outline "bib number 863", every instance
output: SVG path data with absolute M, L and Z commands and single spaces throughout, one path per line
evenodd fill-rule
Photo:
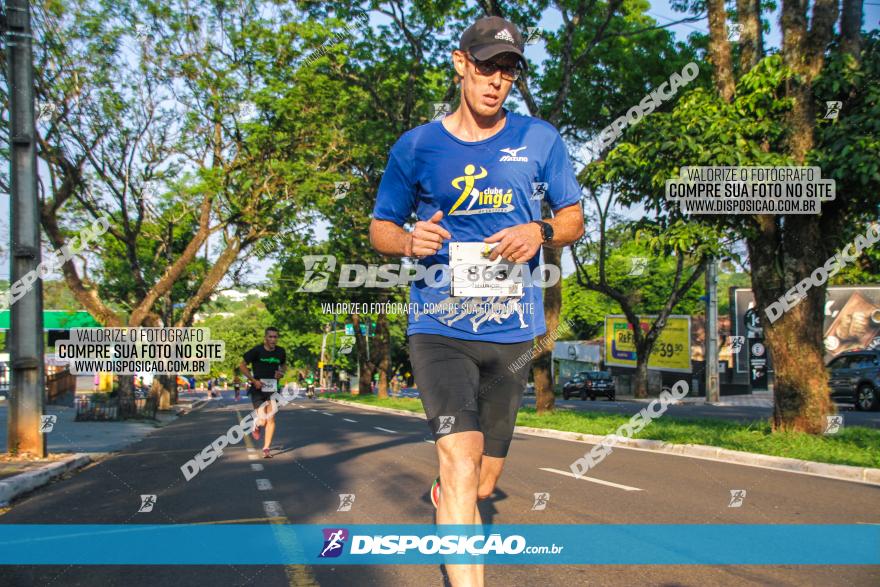
M 481 280 L 485 282 L 494 279 L 498 281 L 502 281 L 508 278 L 508 271 L 507 267 L 478 265 L 472 265 L 468 267 L 466 276 L 469 282 L 476 282 Z

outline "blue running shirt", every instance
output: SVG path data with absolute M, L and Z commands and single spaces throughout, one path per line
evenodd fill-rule
M 501 229 L 541 219 L 541 199 L 546 197 L 553 212 L 579 202 L 580 190 L 563 141 L 556 129 L 546 121 L 506 111 L 505 127 L 490 138 L 475 142 L 462 141 L 453 135 L 437 120 L 407 131 L 393 146 L 378 192 L 372 218 L 394 222 L 401 226 L 410 221 L 414 210 L 419 220 L 428 220 L 440 209 L 444 215 L 439 224 L 452 235 L 437 254 L 417 261 L 425 267 L 449 264 L 449 242 L 481 242 Z M 546 332 L 540 286 L 531 284 L 524 274 L 523 297 L 451 297 L 449 281 L 429 272 L 427 279 L 411 283 L 408 335 L 419 333 L 437 334 L 460 339 L 507 343 L 527 341 Z M 540 280 L 540 251 L 528 263 L 528 271 Z M 533 183 L 546 183 L 545 190 L 535 189 Z

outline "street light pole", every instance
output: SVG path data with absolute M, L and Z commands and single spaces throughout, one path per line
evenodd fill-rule
M 717 260 L 714 257 L 707 259 L 706 276 L 706 313 L 705 336 L 705 347 L 704 351 L 706 382 L 705 380 L 706 398 L 706 403 L 715 403 L 719 401 L 718 343 L 718 318 L 717 285 L 718 280 L 717 271 Z
M 10 116 L 11 260 L 10 283 L 21 281 L 29 286 L 26 293 L 10 306 L 10 347 L 11 369 L 8 422 L 7 449 L 10 453 L 29 454 L 39 457 L 46 457 L 45 437 L 41 432 L 44 386 L 44 366 L 42 281 L 38 268 L 41 261 L 39 209 L 36 181 L 36 156 L 32 48 L 32 34 L 27 0 L 9 0 L 6 6 L 7 44 Z

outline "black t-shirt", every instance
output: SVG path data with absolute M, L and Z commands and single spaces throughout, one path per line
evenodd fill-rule
M 272 351 L 266 350 L 263 344 L 259 344 L 248 351 L 243 356 L 244 362 L 250 366 L 252 374 L 255 379 L 274 379 L 276 370 L 286 363 L 286 353 L 284 349 L 278 346 Z

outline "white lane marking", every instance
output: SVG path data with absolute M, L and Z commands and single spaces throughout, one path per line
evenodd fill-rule
M 264 469 L 263 465 L 258 463 L 252 463 L 250 466 L 253 471 L 263 471 Z
M 435 441 L 431 439 L 425 439 L 425 443 L 426 442 L 430 443 L 435 444 Z
M 318 410 L 314 409 L 310 409 L 310 411 L 314 412 L 318 412 Z
M 321 413 L 328 416 L 333 416 L 333 414 L 328 412 L 319 412 Z
M 615 445 L 613 450 L 622 450 L 653 453 L 651 454 L 710 461 L 733 466 L 740 466 L 764 469 L 775 472 L 818 477 L 837 481 L 862 484 L 863 485 L 880 486 L 880 482 L 861 479 L 848 479 L 838 476 L 812 472 L 786 469 L 773 465 L 764 465 L 752 463 L 736 462 L 723 458 L 671 452 L 675 449 L 665 449 L 641 448 Z M 529 430 L 515 430 L 515 434 L 521 434 L 529 436 L 582 444 L 596 445 L 599 441 L 591 440 L 577 440 L 569 438 L 560 438 L 539 433 Z M 745 453 L 749 455 L 762 456 L 758 453 Z M 709 448 L 723 450 L 719 447 L 710 446 Z M 676 446 L 686 446 L 684 445 L 672 445 Z
M 375 429 L 386 432 L 394 434 L 398 433 L 396 431 L 380 427 L 374 426 Z
M 627 491 L 642 491 L 642 489 L 635 487 L 611 482 L 586 476 L 581 476 L 580 480 L 592 482 L 599 484 L 617 488 Z M 569 471 L 565 471 L 551 468 L 542 468 L 544 467 L 538 469 L 545 471 L 567 476 L 578 479 L 575 475 Z
M 285 515 L 283 510 L 279 502 L 275 501 L 263 501 L 263 508 L 266 516 L 271 518 L 276 517 L 284 517 Z
M 267 490 L 271 490 L 272 486 L 270 480 L 266 479 L 257 479 L 256 482 L 258 490 L 264 491 Z
M 254 453 L 250 453 L 246 456 L 248 456 L 248 459 L 253 460 L 260 458 Z
M 345 421 L 353 423 L 357 423 L 357 421 L 352 419 L 347 418 L 343 418 Z
M 247 450 L 247 452 L 251 453 L 255 453 L 258 451 L 254 448 L 249 447 L 245 449 Z

